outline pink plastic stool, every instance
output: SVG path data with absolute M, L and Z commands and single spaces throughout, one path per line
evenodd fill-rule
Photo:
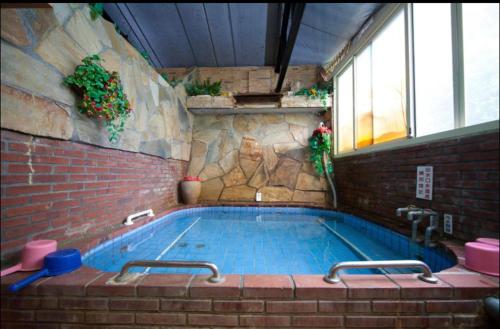
M 500 240 L 491 238 L 477 238 L 476 241 L 477 242 L 486 244 L 496 246 L 500 246 Z
M 499 247 L 488 244 L 477 242 L 469 242 L 465 244 L 465 267 L 471 270 L 486 274 L 495 276 L 499 276 Z

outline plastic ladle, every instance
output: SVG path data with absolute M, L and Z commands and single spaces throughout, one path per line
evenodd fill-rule
M 79 249 L 63 249 L 50 253 L 44 257 L 44 268 L 38 272 L 18 282 L 13 284 L 9 287 L 9 291 L 16 292 L 33 282 L 45 276 L 56 276 L 71 272 L 81 267 L 81 255 Z
M 44 263 L 44 257 L 48 254 L 57 250 L 57 240 L 34 240 L 26 243 L 23 249 L 21 259 L 21 263 L 14 266 L 6 269 L 0 272 L 0 277 L 19 271 L 33 271 L 38 270 L 42 268 Z

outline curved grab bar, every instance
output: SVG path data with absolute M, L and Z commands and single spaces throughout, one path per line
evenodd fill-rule
M 389 268 L 418 268 L 422 269 L 423 273 L 419 274 L 418 277 L 421 280 L 428 283 L 437 283 L 438 281 L 437 277 L 434 276 L 431 270 L 428 265 L 421 261 L 415 260 L 385 260 L 383 261 L 356 261 L 342 262 L 335 264 L 330 268 L 329 273 L 325 275 L 324 280 L 328 283 L 337 283 L 341 281 L 338 275 L 338 271 L 342 269 L 351 268 L 380 268 L 384 267 Z
M 206 280 L 212 283 L 220 283 L 224 281 L 224 277 L 220 273 L 216 265 L 212 263 L 204 261 L 173 261 L 151 260 L 136 260 L 127 262 L 122 268 L 119 275 L 115 278 L 115 282 L 122 282 L 126 281 L 128 269 L 132 267 L 165 267 L 170 268 L 174 267 L 191 268 L 207 268 L 211 270 L 213 274 Z
M 147 209 L 149 210 L 142 211 L 128 216 L 124 222 L 123 224 L 127 226 L 134 224 L 133 219 L 146 215 L 152 217 L 154 217 L 155 216 L 153 210 L 151 209 Z

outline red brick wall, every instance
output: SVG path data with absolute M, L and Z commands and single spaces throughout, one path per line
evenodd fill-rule
M 152 328 L 240 328 L 244 327 L 275 328 L 483 328 L 489 328 L 482 303 L 484 296 L 498 294 L 498 281 L 474 274 L 438 274 L 440 281 L 436 284 L 425 283 L 410 275 L 343 275 L 340 284 L 326 284 L 321 275 L 226 275 L 226 282 L 215 284 L 206 282 L 207 275 L 166 274 L 149 274 L 127 283 L 118 285 L 106 284 L 117 273 L 104 273 L 87 268 L 82 268 L 72 273 L 38 280 L 17 293 L 8 293 L 7 286 L 25 277 L 28 273 L 17 273 L 1 278 L 2 328 Z
M 187 170 L 187 162 L 175 160 L 168 160 L 153 156 L 103 148 L 66 141 L 43 138 L 1 130 L 1 258 L 14 256 L 13 252 L 20 250 L 25 242 L 40 238 L 49 238 L 67 242 L 81 237 L 85 233 L 94 233 L 121 223 L 129 214 L 151 208 L 156 212 L 160 212 L 178 203 L 178 183 Z
M 499 237 L 499 132 L 473 136 L 450 139 L 401 149 L 384 151 L 335 159 L 335 179 L 337 184 L 339 205 L 341 210 L 355 214 L 407 233 L 410 227 L 408 221 L 395 215 L 396 208 L 412 204 L 422 207 L 427 207 L 439 212 L 441 220 L 443 212 L 453 214 L 454 237 L 464 240 L 472 240 L 479 236 Z M 416 169 L 417 165 L 432 165 L 434 172 L 433 201 L 416 199 Z

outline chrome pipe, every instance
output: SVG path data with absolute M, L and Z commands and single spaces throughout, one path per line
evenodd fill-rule
M 407 215 L 408 220 L 412 221 L 412 233 L 411 240 L 415 242 L 418 242 L 418 228 L 419 224 L 423 219 L 424 214 L 424 210 L 423 209 L 419 209 L 414 211 L 409 211 Z M 414 219 L 415 215 L 418 215 L 418 219 Z
M 426 228 L 425 232 L 424 245 L 427 247 L 432 247 L 436 246 L 436 243 L 431 241 L 432 233 L 434 231 L 438 233 L 440 237 L 442 235 L 441 231 L 439 227 L 439 217 L 437 213 L 434 213 L 430 215 L 430 223 L 428 227 Z
M 355 261 L 341 262 L 334 265 L 330 268 L 329 273 L 325 275 L 324 280 L 328 283 L 337 283 L 341 281 L 337 271 L 344 269 L 365 268 L 418 268 L 422 269 L 423 273 L 419 274 L 418 279 L 428 283 L 437 283 L 438 281 L 437 277 L 434 276 L 431 270 L 428 265 L 421 261 L 415 260 L 384 260 L 382 261 Z
M 116 282 L 122 282 L 126 281 L 127 277 L 128 271 L 131 267 L 153 267 L 160 268 L 158 267 L 174 268 L 178 267 L 185 268 L 206 268 L 212 271 L 212 275 L 206 280 L 212 283 L 220 283 L 224 281 L 224 277 L 220 273 L 217 266 L 212 263 L 204 261 L 178 261 L 148 260 L 136 260 L 127 262 L 122 268 L 119 275 L 113 280 Z
M 407 207 L 401 208 L 397 208 L 396 211 L 396 215 L 399 217 L 401 217 L 404 212 L 414 211 L 416 210 L 420 210 L 420 208 L 419 208 L 414 205 L 408 205 Z

